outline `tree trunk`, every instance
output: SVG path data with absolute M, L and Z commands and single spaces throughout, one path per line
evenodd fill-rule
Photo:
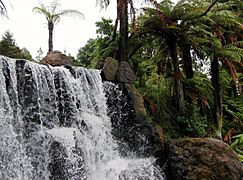
M 113 33 L 112 40 L 114 42 L 116 38 L 117 32 L 118 21 L 120 20 L 120 11 L 119 4 L 119 0 L 117 0 L 117 16 L 115 22 Z
M 176 45 L 177 45 L 177 40 L 175 35 L 168 35 L 166 39 L 167 44 L 168 44 L 170 50 L 170 54 L 172 61 L 174 71 L 174 75 L 175 93 L 178 110 L 181 113 L 185 112 L 184 111 L 184 96 L 183 85 L 181 79 L 181 75 L 179 67 L 179 61 L 178 61 Z
M 128 4 L 127 0 L 119 0 L 119 6 L 118 4 L 120 11 L 120 36 L 121 34 L 120 41 L 120 61 L 128 61 Z
M 189 79 L 193 78 L 193 72 L 192 63 L 192 59 L 190 50 L 191 50 L 189 45 L 187 44 L 183 44 L 182 47 L 183 57 L 183 61 L 184 71 L 186 75 L 186 78 Z
M 54 51 L 53 50 L 53 34 L 54 26 L 53 22 L 48 22 L 48 26 L 49 36 L 48 45 L 49 49 L 48 52 Z
M 213 112 L 215 124 L 216 124 L 216 132 L 215 130 L 216 136 L 217 138 L 222 139 L 221 130 L 222 130 L 223 120 L 222 103 L 222 94 L 220 84 L 219 67 L 219 63 L 217 57 L 214 57 L 213 62 L 212 60 L 211 65 L 212 85 L 214 89 L 213 94 L 214 92 L 214 112 Z

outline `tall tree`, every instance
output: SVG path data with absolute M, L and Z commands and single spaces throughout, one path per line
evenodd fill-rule
M 45 6 L 44 4 L 40 4 L 40 6 L 39 7 L 35 7 L 33 8 L 33 12 L 39 13 L 44 15 L 46 17 L 48 24 L 48 28 L 49 36 L 48 45 L 49 49 L 48 52 L 51 52 L 53 49 L 53 35 L 54 25 L 58 23 L 60 20 L 62 16 L 70 16 L 83 17 L 83 14 L 77 10 L 68 9 L 60 10 L 59 11 L 60 5 L 58 2 L 59 1 L 54 1 L 49 5 L 51 6 Z
M 223 125 L 223 104 L 222 106 L 223 93 L 222 89 L 224 85 L 220 83 L 220 65 L 219 61 L 227 68 L 231 75 L 233 80 L 237 86 L 239 83 L 237 75 L 235 66 L 236 64 L 242 66 L 241 60 L 243 59 L 242 52 L 242 43 L 233 42 L 227 42 L 226 34 L 234 32 L 241 32 L 243 28 L 242 20 L 239 18 L 240 6 L 242 9 L 243 5 L 242 2 L 236 0 L 222 1 L 214 1 L 214 6 L 208 6 L 209 2 L 206 0 L 202 0 L 195 9 L 205 9 L 207 13 L 203 16 L 197 16 L 200 18 L 196 18 L 197 24 L 195 28 L 199 29 L 199 26 L 204 39 L 201 38 L 202 42 L 198 41 L 197 49 L 202 49 L 207 55 L 211 61 L 211 77 L 213 89 L 214 97 L 214 106 L 213 110 L 214 120 L 216 124 L 215 134 L 218 138 L 222 138 L 221 133 Z M 237 90 L 240 92 L 240 89 Z
M 0 42 L 0 54 L 3 55 L 7 56 L 11 58 L 16 58 L 23 59 L 32 60 L 32 57 L 28 50 L 25 48 L 20 49 L 17 45 L 13 36 L 13 34 L 8 31 L 6 31 L 2 37 L 2 40 Z
M 128 61 L 128 0 L 119 0 L 118 3 L 119 12 L 120 26 L 120 57 L 120 61 Z
M 132 4 L 132 0 L 117 0 L 117 18 L 115 24 L 114 32 L 113 36 L 113 40 L 115 40 L 116 30 L 118 22 L 118 21 L 120 22 L 120 26 L 119 30 L 120 34 L 120 38 L 119 59 L 121 61 L 128 61 L 128 3 Z M 100 3 L 101 8 L 107 7 L 110 3 L 110 0 L 98 0 L 96 1 Z
M 150 8 L 146 9 L 146 17 L 142 27 L 141 28 L 142 33 L 151 35 L 156 38 L 160 38 L 162 42 L 163 41 L 164 41 L 169 50 L 170 56 L 172 63 L 173 66 L 174 80 L 175 96 L 177 105 L 180 112 L 184 112 L 184 94 L 182 80 L 182 76 L 180 71 L 178 54 L 177 50 L 178 44 L 178 42 L 185 34 L 184 28 L 179 25 L 177 21 L 179 17 L 178 15 L 178 11 L 183 9 L 178 8 L 179 5 L 173 6 L 172 2 L 170 1 L 164 1 L 160 3 L 162 4 L 154 4 L 156 5 L 156 9 Z

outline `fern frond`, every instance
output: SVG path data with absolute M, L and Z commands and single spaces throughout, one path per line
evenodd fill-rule
M 236 41 L 238 42 L 233 42 L 232 44 L 237 47 L 240 48 L 242 47 L 243 49 L 243 41 Z
M 212 41 L 212 44 L 213 48 L 217 49 L 221 49 L 222 48 L 222 44 L 220 40 L 218 39 L 216 39 Z
M 194 42 L 196 44 L 202 44 L 200 45 L 205 44 L 211 43 L 209 42 L 211 41 L 205 38 L 190 36 L 188 36 L 188 39 L 192 41 L 190 42 Z
M 228 46 L 224 46 L 222 49 L 224 52 L 224 50 L 231 51 L 238 54 L 239 56 L 243 58 L 243 49 L 241 48 L 239 48 L 235 46 L 231 45 L 226 45 Z
M 216 56 L 221 57 L 223 57 L 227 59 L 233 59 L 235 61 L 240 62 L 241 60 L 241 56 L 239 55 L 240 54 L 229 50 L 221 50 L 217 52 L 216 51 Z

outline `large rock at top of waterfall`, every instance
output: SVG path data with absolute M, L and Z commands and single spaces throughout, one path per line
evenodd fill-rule
M 96 67 L 97 69 L 101 69 L 102 71 L 101 73 L 103 80 L 112 81 L 117 81 L 120 83 L 132 84 L 136 80 L 136 76 L 129 63 L 125 61 L 121 61 L 120 63 L 116 60 L 110 57 L 109 57 L 104 60 L 100 60 L 97 64 Z
M 106 80 L 110 81 L 114 81 L 116 80 L 116 76 L 119 64 L 120 63 L 116 60 L 110 57 L 109 57 L 105 59 L 102 71 L 103 75 L 105 79 Z
M 69 57 L 59 51 L 51 51 L 53 52 L 49 52 L 40 62 L 42 64 L 48 64 L 54 66 L 58 66 L 71 65 L 71 61 L 72 61 Z
M 107 57 L 104 61 L 104 59 L 99 60 L 97 64 L 96 65 L 96 69 L 100 69 L 101 71 L 101 75 L 103 80 L 108 81 L 115 81 L 116 79 L 117 72 L 118 70 L 119 62 L 115 59 L 111 57 Z
M 188 138 L 184 139 L 171 140 L 168 146 L 168 154 L 169 158 L 168 162 L 168 169 L 169 179 L 178 180 L 196 180 L 200 179 L 211 180 L 218 180 L 216 179 L 225 180 L 239 180 L 243 175 L 243 166 L 237 157 L 236 153 L 230 149 L 228 145 L 221 141 L 216 139 L 208 138 Z
M 133 70 L 132 69 L 129 63 L 125 61 L 121 61 L 123 62 L 120 62 L 117 73 L 117 78 L 118 82 L 123 83 L 131 84 L 135 82 L 134 81 L 136 80 L 136 77 Z

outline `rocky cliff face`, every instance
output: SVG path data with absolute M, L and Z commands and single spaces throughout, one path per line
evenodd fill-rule
M 125 85 L 120 84 L 116 85 L 108 83 L 105 83 L 108 109 L 108 115 L 110 116 L 113 128 L 113 135 L 118 141 L 119 139 L 120 153 L 126 155 L 127 150 L 134 152 L 137 156 L 144 157 L 148 155 L 153 155 L 159 158 L 163 151 L 163 147 L 162 130 L 153 123 L 147 120 L 145 114 L 146 111 L 139 109 L 134 102 L 136 97 L 133 96 L 134 92 L 132 92 L 126 88 L 127 84 Z
M 109 57 L 103 61 L 98 62 L 97 68 L 102 70 L 101 73 L 104 81 L 111 81 L 116 84 L 114 85 L 107 83 L 106 86 L 111 86 L 106 88 L 106 93 L 108 100 L 108 113 L 111 119 L 113 127 L 113 136 L 120 140 L 121 153 L 125 153 L 128 148 L 131 151 L 136 152 L 138 156 L 145 156 L 149 154 L 154 156 L 160 160 L 161 155 L 163 151 L 163 133 L 161 128 L 154 123 L 148 120 L 143 98 L 133 84 L 136 78 L 134 73 L 128 62 L 119 62 L 114 59 Z

